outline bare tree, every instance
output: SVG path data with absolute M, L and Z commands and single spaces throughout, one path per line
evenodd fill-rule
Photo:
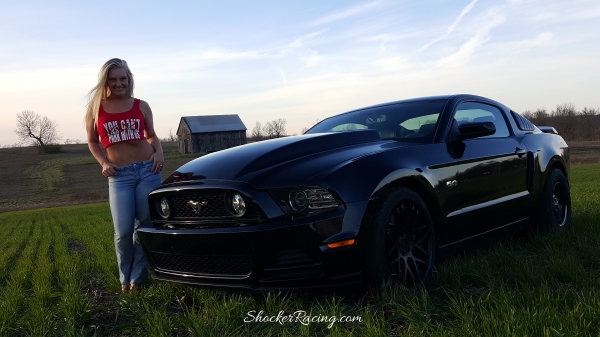
M 261 123 L 257 121 L 255 126 L 252 130 L 250 137 L 257 141 L 262 140 L 263 136 L 264 138 L 263 129 Z
M 581 110 L 581 115 L 586 116 L 594 116 L 599 114 L 600 113 L 599 109 L 590 108 L 584 107 L 582 111 Z
M 274 126 L 273 126 L 272 122 L 267 122 L 263 127 L 263 135 L 267 138 L 269 139 L 274 138 L 275 132 Z
M 17 127 L 14 131 L 18 136 L 20 140 L 24 142 L 28 141 L 34 145 L 43 147 L 44 146 L 57 143 L 59 139 L 59 134 L 57 129 L 58 125 L 55 121 L 50 120 L 47 116 L 41 116 L 32 111 L 25 110 L 17 114 Z
M 577 111 L 574 104 L 572 103 L 564 103 L 562 104 L 558 104 L 556 108 L 556 110 L 552 111 L 552 117 L 571 117 L 576 115 Z
M 270 139 L 273 138 L 278 138 L 286 136 L 286 123 L 287 123 L 286 119 L 279 118 L 279 119 L 268 122 L 263 126 L 262 131 L 265 137 Z
M 577 111 L 573 103 L 564 103 L 562 104 L 558 104 L 555 110 L 550 114 L 553 118 L 553 125 L 567 140 L 576 139 L 577 133 L 576 127 L 577 125 L 576 114 L 577 116 Z
M 526 110 L 521 113 L 522 116 L 528 119 L 533 119 L 534 117 L 534 116 L 533 112 L 529 110 Z
M 274 120 L 272 122 L 274 137 L 277 138 L 286 136 L 286 126 L 285 126 L 287 122 L 286 119 L 278 118 L 280 119 Z
M 545 108 L 539 108 L 533 113 L 534 119 L 539 120 L 546 118 L 549 116 Z

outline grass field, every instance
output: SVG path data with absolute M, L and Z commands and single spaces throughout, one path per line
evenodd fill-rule
M 432 284 L 425 289 L 415 290 L 387 287 L 379 294 L 367 294 L 348 289 L 326 292 L 270 293 L 266 296 L 231 293 L 156 282 L 140 293 L 120 294 L 112 237 L 112 224 L 107 203 L 37 209 L 0 213 L 0 316 L 0 336 L 407 336 L 600 336 L 600 181 L 600 164 L 572 165 L 573 229 L 568 232 L 553 232 L 530 239 L 519 236 L 507 238 L 469 254 L 446 261 L 437 267 Z M 306 316 L 322 322 L 255 322 L 260 311 L 267 317 L 304 311 Z M 55 164 L 62 158 L 50 158 L 49 167 L 60 167 L 56 172 L 68 172 L 69 165 Z M 354 318 L 354 322 L 339 322 L 342 316 Z M 58 173 L 57 186 L 65 183 Z M 43 176 L 40 181 L 53 181 Z M 95 163 L 93 173 L 98 173 Z

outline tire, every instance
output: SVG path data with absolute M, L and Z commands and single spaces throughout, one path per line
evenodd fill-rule
M 563 173 L 559 169 L 551 168 L 549 172 L 541 195 L 535 210 L 534 229 L 538 231 L 547 231 L 553 229 L 568 230 L 571 225 L 571 202 L 569 185 Z
M 417 287 L 426 283 L 430 279 L 435 259 L 435 234 L 432 220 L 426 205 L 416 192 L 405 188 L 400 188 L 392 191 L 383 198 L 367 228 L 366 241 L 367 247 L 365 269 L 366 282 L 369 286 L 378 288 L 385 282 L 392 281 L 408 287 Z

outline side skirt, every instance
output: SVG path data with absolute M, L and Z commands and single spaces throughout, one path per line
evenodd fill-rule
M 531 224 L 531 218 L 526 217 L 494 229 L 448 244 L 441 246 L 437 248 L 437 259 L 446 259 L 463 252 L 463 251 L 471 249 L 498 239 L 518 232 L 530 228 Z

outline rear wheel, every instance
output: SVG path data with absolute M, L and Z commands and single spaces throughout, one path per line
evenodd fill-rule
M 424 202 L 414 191 L 404 188 L 400 188 L 389 193 L 382 201 L 368 229 L 367 241 L 368 247 L 365 269 L 368 284 L 377 287 L 386 281 L 390 280 L 409 287 L 421 286 L 430 278 L 435 260 L 435 238 L 433 225 L 430 214 Z
M 536 230 L 548 230 L 553 228 L 562 229 L 566 229 L 570 228 L 571 220 L 571 202 L 569 186 L 564 174 L 559 169 L 551 168 L 548 174 L 544 188 L 536 209 L 535 220 L 534 218 Z

